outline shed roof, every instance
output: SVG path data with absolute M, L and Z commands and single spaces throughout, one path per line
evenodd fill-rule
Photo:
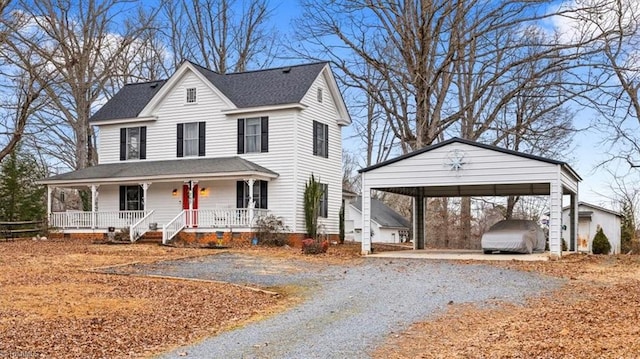
M 240 157 L 231 157 L 184 159 L 157 161 L 132 161 L 102 164 L 50 177 L 38 182 L 45 184 L 56 184 L 83 183 L 103 180 L 116 182 L 126 180 L 146 180 L 152 178 L 181 178 L 185 175 L 201 175 L 205 177 L 213 177 L 232 174 L 260 174 L 274 179 L 279 174 Z
M 371 218 L 382 227 L 395 228 L 409 228 L 410 224 L 408 220 L 392 209 L 383 202 L 377 199 L 371 198 Z M 358 196 L 352 204 L 358 211 L 362 212 L 362 197 Z
M 620 217 L 622 217 L 622 214 L 616 211 L 612 210 L 599 206 L 588 203 L 587 202 L 579 201 L 578 203 L 578 207 L 582 207 L 580 206 L 587 207 L 593 209 L 594 209 L 607 213 Z M 571 209 L 569 208 L 571 207 L 567 206 L 563 207 L 563 211 Z M 585 212 L 587 211 L 582 211 L 579 213 Z

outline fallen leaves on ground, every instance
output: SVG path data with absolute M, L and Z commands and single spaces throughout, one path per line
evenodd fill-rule
M 464 304 L 451 306 L 449 310 L 437 318 L 413 325 L 405 332 L 393 335 L 373 355 L 379 358 L 628 358 L 637 357 L 640 349 L 640 257 L 623 255 L 613 256 L 570 255 L 558 261 L 542 262 L 491 262 L 487 264 L 508 268 L 539 273 L 569 279 L 567 284 L 550 294 L 531 299 L 524 305 L 503 304 L 496 307 L 482 308 Z
M 212 254 L 211 250 L 178 249 L 149 244 L 123 245 L 97 245 L 82 241 L 26 241 L 0 243 L 0 357 L 85 358 L 141 357 L 193 341 L 270 314 L 280 309 L 288 301 L 265 294 L 226 284 L 111 275 L 87 272 L 90 268 L 136 262 L 148 263 L 154 261 Z

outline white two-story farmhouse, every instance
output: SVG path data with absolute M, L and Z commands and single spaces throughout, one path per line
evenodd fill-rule
M 350 118 L 328 63 L 317 63 L 240 73 L 220 74 L 185 61 L 168 80 L 126 85 L 89 120 L 98 130 L 98 165 L 48 178 L 41 182 L 47 185 L 50 225 L 68 233 L 105 233 L 108 228 L 130 228 L 132 241 L 156 225 L 166 242 L 180 232 L 253 232 L 256 218 L 267 213 L 283 218 L 291 233 L 305 234 L 303 199 L 305 184 L 313 173 L 324 186 L 320 223 L 326 234 L 337 234 L 342 189 L 341 185 L 342 127 L 350 124 Z M 55 187 L 85 189 L 91 192 L 91 211 L 51 212 L 51 192 Z

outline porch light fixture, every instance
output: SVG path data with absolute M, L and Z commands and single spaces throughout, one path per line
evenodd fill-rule
M 206 193 L 206 188 L 204 187 L 200 189 L 200 195 L 205 195 Z
M 173 189 L 172 192 L 172 196 L 174 196 L 174 197 L 178 195 L 178 191 L 177 189 Z

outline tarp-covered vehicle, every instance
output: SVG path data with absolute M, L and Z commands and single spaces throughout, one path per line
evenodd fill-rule
M 546 240 L 543 229 L 534 221 L 528 220 L 503 220 L 494 225 L 482 236 L 481 245 L 484 253 L 489 254 L 495 251 L 506 252 L 524 253 L 543 252 L 545 249 Z

